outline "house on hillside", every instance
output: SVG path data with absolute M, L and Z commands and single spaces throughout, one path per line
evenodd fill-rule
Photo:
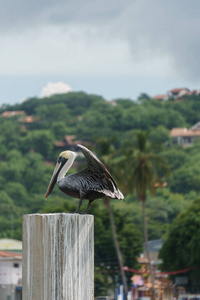
M 3 117 L 8 118 L 18 116 L 26 116 L 26 112 L 24 111 L 5 111 L 0 115 Z
M 11 252 L 7 251 L 0 251 L 0 299 L 2 300 L 6 300 L 10 299 L 15 300 L 21 300 L 22 298 L 22 254 L 20 253 Z
M 194 95 L 198 95 L 200 94 L 200 90 L 190 90 L 187 88 L 175 88 L 167 92 L 167 94 L 158 94 L 153 97 L 152 98 L 152 99 L 160 101 L 166 101 L 170 99 L 171 98 L 178 102 L 182 98 L 185 96 Z
M 178 98 L 176 97 L 181 97 L 186 95 L 190 95 L 191 93 L 189 89 L 187 88 L 175 88 L 169 91 L 169 96 L 171 97 Z
M 184 128 L 173 128 L 170 133 L 170 137 L 172 138 L 172 143 L 174 144 L 183 145 L 181 146 L 186 147 L 193 146 L 195 141 L 195 140 L 200 138 L 200 122 L 195 123 L 190 129 Z
M 166 94 L 157 94 L 159 95 L 155 95 L 152 99 L 160 101 L 167 101 L 169 98 L 170 97 Z

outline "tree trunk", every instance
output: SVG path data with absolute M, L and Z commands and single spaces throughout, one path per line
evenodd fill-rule
M 110 201 L 107 197 L 105 200 L 106 205 L 108 208 L 110 220 L 112 232 L 114 243 L 116 250 L 119 264 L 121 272 L 122 280 L 124 288 L 125 296 L 125 300 L 127 300 L 127 296 L 128 292 L 127 282 L 125 272 L 123 268 L 123 262 L 121 253 L 118 240 L 117 237 L 116 230 L 115 226 L 114 219 L 111 206 L 110 205 Z
M 145 200 L 142 200 L 142 207 L 143 217 L 144 233 L 145 244 L 145 248 L 147 255 L 147 257 L 149 264 L 150 273 L 152 286 L 152 294 L 153 300 L 156 300 L 155 285 L 154 273 L 153 268 L 151 263 L 149 247 L 148 241 L 147 224 L 146 217 L 146 213 Z

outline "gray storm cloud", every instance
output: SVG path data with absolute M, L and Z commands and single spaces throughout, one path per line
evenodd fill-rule
M 101 39 L 110 40 L 114 39 L 126 41 L 129 45 L 133 59 L 142 60 L 158 56 L 168 56 L 172 65 L 178 76 L 191 79 L 200 79 L 199 71 L 200 67 L 200 62 L 199 58 L 200 48 L 199 34 L 200 28 L 200 20 L 199 15 L 200 3 L 198 0 L 186 1 L 188 0 L 165 1 L 153 0 L 149 1 L 145 0 L 135 1 L 131 0 L 109 1 L 100 1 L 92 0 L 84 1 L 76 0 L 66 1 L 44 0 L 42 1 L 8 0 L 1 3 L 0 18 L 0 30 L 2 35 L 19 35 L 24 31 L 32 31 L 36 28 L 52 25 L 62 26 L 66 31 L 70 26 L 75 25 L 81 29 L 82 24 L 95 29 L 94 34 L 99 35 Z M 88 37 L 86 30 L 85 36 L 89 44 L 94 35 L 90 34 Z
M 143 55 L 149 55 L 150 57 L 153 55 L 170 55 L 172 62 L 178 73 L 185 77 L 192 78 L 199 77 L 199 72 L 200 62 L 199 58 L 200 46 L 200 42 L 198 38 L 200 30 L 200 20 L 199 16 L 200 2 L 196 1 L 189 2 L 187 1 L 150 1 L 148 2 L 142 1 L 135 6 L 137 11 L 134 15 L 134 20 L 133 22 L 129 16 L 130 24 L 128 34 L 131 48 L 133 53 L 140 56 L 141 59 Z M 134 31 L 130 29 L 134 27 Z M 137 35 L 133 35 L 135 31 Z
M 132 2 L 130 1 L 121 1 L 121 0 L 117 3 L 113 0 L 109 1 L 103 0 L 104 1 L 90 0 L 85 1 L 75 0 L 58 0 L 60 1 L 50 0 L 37 1 L 29 0 L 31 1 L 21 0 L 16 1 L 14 0 L 9 0 L 4 2 L 1 6 L 0 15 L 0 30 L 6 30 L 13 31 L 21 29 L 22 30 L 28 27 L 34 27 L 52 23 L 60 23 L 67 24 L 76 22 L 80 24 L 83 23 L 97 24 L 101 24 L 106 21 L 112 21 L 113 17 L 117 17 L 126 5 Z

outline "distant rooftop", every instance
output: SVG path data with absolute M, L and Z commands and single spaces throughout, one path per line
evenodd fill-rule
M 16 257 L 20 257 L 18 258 L 22 257 L 22 254 L 21 253 L 17 253 L 8 251 L 0 251 L 0 258 L 7 258 Z
M 170 93 L 175 94 L 177 94 L 183 91 L 189 91 L 187 92 L 191 91 L 187 88 L 175 88 L 171 90 L 170 89 Z
M 200 136 L 200 129 L 198 128 L 193 129 L 181 128 L 173 128 L 170 133 L 170 136 L 175 138 L 176 137 L 191 137 Z
M 22 241 L 17 240 L 13 239 L 12 239 L 2 238 L 4 239 L 0 239 L 0 251 L 6 251 L 21 252 L 22 250 Z
M 4 111 L 1 115 L 1 116 L 6 117 L 12 117 L 18 115 L 26 115 L 25 111 Z
M 156 95 L 152 98 L 155 100 L 163 100 L 163 101 L 168 99 L 170 97 L 168 95 L 164 94 L 158 94 L 160 95 Z

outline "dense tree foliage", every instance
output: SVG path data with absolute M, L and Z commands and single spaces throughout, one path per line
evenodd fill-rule
M 131 174 L 128 170 L 129 164 L 119 167 L 119 159 L 123 153 L 127 158 L 136 145 L 136 134 L 138 129 L 149 130 L 149 139 L 154 146 L 154 152 L 164 157 L 170 167 L 172 175 L 168 181 L 167 196 L 170 201 L 170 205 L 166 205 L 167 201 L 163 201 L 165 191 L 159 192 L 159 197 L 150 197 L 149 205 L 147 205 L 147 214 L 150 226 L 150 238 L 158 238 L 165 232 L 168 225 L 181 209 L 178 201 L 172 199 L 183 199 L 180 203 L 184 203 L 183 208 L 190 201 L 194 199 L 199 188 L 199 145 L 186 149 L 178 147 L 170 146 L 169 132 L 172 127 L 191 126 L 200 119 L 198 109 L 200 101 L 200 96 L 187 97 L 185 101 L 179 102 L 168 101 L 163 103 L 152 100 L 142 93 L 139 101 L 133 101 L 129 99 L 118 99 L 114 102 L 107 102 L 101 96 L 90 95 L 80 92 L 57 95 L 42 99 L 34 98 L 28 99 L 23 103 L 12 106 L 2 106 L 1 113 L 5 110 L 24 110 L 26 114 L 35 117 L 35 122 L 28 124 L 21 122 L 21 116 L 9 118 L 0 117 L 0 187 L 17 207 L 22 207 L 22 213 L 40 210 L 44 204 L 43 197 L 59 150 L 54 146 L 55 140 L 62 140 L 65 134 L 73 134 L 83 140 L 87 140 L 93 143 L 93 148 L 103 160 L 111 170 L 126 196 L 128 205 L 135 205 L 135 211 L 140 210 L 137 208 L 136 198 L 127 186 L 127 182 L 131 182 Z M 139 228 L 143 227 L 136 214 L 133 218 L 134 213 L 130 211 L 135 223 Z M 1 237 L 5 235 L 1 230 L 0 232 Z M 59 197 L 64 198 L 57 190 Z M 152 217 L 157 214 L 159 219 Z M 162 208 L 162 213 L 156 213 Z M 177 206 L 174 211 L 173 206 Z M 172 209 L 174 213 L 170 214 Z M 159 222 L 160 226 L 156 226 Z
M 21 238 L 21 229 L 22 215 L 26 213 L 75 210 L 74 206 L 75 200 L 66 196 L 56 188 L 47 202 L 44 201 L 44 195 L 53 171 L 54 166 L 57 156 L 62 149 L 55 146 L 55 141 L 63 141 L 65 135 L 75 135 L 77 139 L 90 142 L 89 146 L 106 164 L 125 196 L 126 202 L 111 200 L 115 220 L 118 238 L 125 263 L 130 267 L 136 267 L 136 256 L 141 251 L 143 226 L 141 208 L 132 189 L 131 156 L 136 147 L 138 130 L 147 131 L 152 148 L 152 155 L 159 155 L 165 159 L 171 171 L 171 177 L 167 181 L 167 186 L 157 190 L 155 196 L 147 195 L 146 213 L 149 226 L 149 239 L 162 238 L 170 228 L 172 221 L 196 199 L 200 190 L 200 158 L 198 141 L 193 147 L 188 148 L 172 145 L 169 133 L 173 127 L 190 127 L 200 120 L 200 96 L 187 96 L 178 103 L 172 100 L 161 102 L 153 100 L 146 94 L 141 94 L 137 102 L 130 99 L 117 99 L 111 102 L 106 101 L 100 96 L 71 92 L 63 95 L 55 95 L 48 98 L 30 98 L 22 103 L 11 106 L 3 105 L 0 109 L 0 113 L 9 110 L 23 110 L 25 114 L 33 117 L 34 122 L 30 123 L 23 122 L 23 116 L 4 117 L 0 115 L 0 237 L 6 237 Z M 95 249 L 96 265 L 100 272 L 104 269 L 118 267 L 111 234 L 108 212 L 100 200 L 94 203 L 90 212 L 95 214 Z M 99 283 L 106 278 L 99 272 L 96 276 Z M 80 167 L 81 159 L 79 157 L 76 169 Z M 109 277 L 105 280 L 109 284 Z M 164 183 L 167 178 L 163 178 Z M 73 172 L 77 170 L 69 170 Z
M 165 242 L 160 252 L 160 256 L 163 260 L 162 269 L 166 271 L 175 271 L 180 270 L 189 269 L 189 272 L 188 272 L 190 280 L 199 282 L 200 276 L 200 268 L 199 270 L 200 262 L 200 258 L 199 254 L 200 250 L 200 244 L 199 240 L 200 232 L 200 199 L 197 199 L 192 203 L 188 209 L 183 212 L 176 218 L 175 218 L 165 239 Z

